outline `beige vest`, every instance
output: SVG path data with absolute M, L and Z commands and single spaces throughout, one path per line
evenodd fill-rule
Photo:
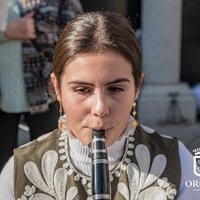
M 142 126 L 138 126 L 135 132 L 130 133 L 126 144 L 124 154 L 119 164 L 114 170 L 110 172 L 110 179 L 112 200 L 163 200 L 176 199 L 180 183 L 181 175 L 181 170 L 178 149 L 178 143 L 177 139 L 165 138 L 156 133 L 150 133 L 152 130 Z M 15 199 L 19 199 L 56 200 L 92 200 L 91 195 L 91 178 L 79 173 L 74 167 L 70 161 L 69 156 L 66 152 L 68 148 L 66 134 L 56 130 L 49 134 L 45 135 L 23 147 L 15 149 L 14 153 L 15 161 Z

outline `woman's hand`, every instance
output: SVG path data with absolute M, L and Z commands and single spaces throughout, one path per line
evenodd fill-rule
M 33 16 L 34 16 L 34 12 L 32 12 L 20 18 L 15 21 L 12 22 L 8 24 L 4 33 L 5 37 L 8 39 L 17 39 L 21 40 L 34 39 L 36 38 L 35 23 Z

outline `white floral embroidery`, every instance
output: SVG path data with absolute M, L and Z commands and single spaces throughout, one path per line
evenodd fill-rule
M 174 197 L 177 193 L 177 191 L 170 186 L 169 186 L 166 191 L 167 193 L 168 198 L 170 199 L 174 199 Z
M 169 183 L 167 178 L 159 178 L 164 171 L 167 162 L 166 157 L 162 154 L 158 154 L 151 162 L 151 158 L 149 150 L 146 146 L 142 144 L 135 147 L 133 143 L 134 141 L 133 133 L 129 132 L 129 142 L 127 139 L 126 145 L 125 154 L 117 167 L 110 172 L 110 181 L 112 182 L 115 177 L 120 177 L 122 172 L 127 172 L 128 184 L 121 182 L 118 185 L 118 190 L 125 199 L 126 200 L 173 200 L 177 192 Z M 73 172 L 75 175 L 73 180 L 81 182 L 82 185 L 87 185 L 87 189 L 86 191 L 88 195 L 87 200 L 91 200 L 91 178 L 83 175 L 74 168 L 68 154 L 68 149 L 67 136 L 66 132 L 62 132 L 60 137 L 59 148 L 60 146 L 59 154 L 53 150 L 49 150 L 43 155 L 41 163 L 41 171 L 39 170 L 37 165 L 33 162 L 27 162 L 24 167 L 24 170 L 27 177 L 34 186 L 26 186 L 25 191 L 19 200 L 73 200 L 78 195 L 78 191 L 77 187 L 70 187 L 66 194 L 66 187 L 68 178 Z M 134 147 L 137 163 L 137 164 L 131 162 L 130 158 L 133 154 Z M 59 158 L 64 163 L 62 168 L 56 168 Z M 39 189 L 44 193 L 36 193 L 37 189 Z
M 168 179 L 166 177 L 162 179 L 159 178 L 157 181 L 158 185 L 163 188 L 167 188 L 169 186 Z
M 31 186 L 26 186 L 25 189 L 24 195 L 28 196 L 32 196 L 35 192 L 36 190 L 35 186 L 29 187 Z
M 17 200 L 62 200 L 64 199 L 69 200 L 73 200 L 76 196 L 78 194 L 78 190 L 76 187 L 72 187 L 68 190 L 66 195 L 66 187 L 68 176 L 67 170 L 63 168 L 59 168 L 55 171 L 58 160 L 58 155 L 56 151 L 50 150 L 43 155 L 41 165 L 42 171 L 42 175 L 40 172 L 38 168 L 34 162 L 27 162 L 24 167 L 24 170 L 27 177 L 31 182 L 34 186 L 27 186 L 25 187 L 25 191 L 23 195 Z M 34 193 L 36 192 L 36 188 L 40 189 L 42 191 L 47 194 L 38 193 Z
M 51 132 L 44 134 L 38 137 L 37 139 L 38 141 L 42 141 L 48 137 L 48 136 L 52 134 L 52 132 Z
M 155 131 L 155 130 L 143 125 L 140 126 L 148 133 L 154 133 Z
M 142 144 L 137 146 L 135 150 L 136 158 L 138 165 L 134 163 L 129 163 L 127 166 L 127 176 L 128 178 L 129 188 L 128 187 L 125 183 L 121 182 L 118 185 L 118 190 L 126 200 L 162 200 L 173 199 L 176 194 L 176 190 L 171 187 L 167 181 L 167 178 L 160 179 L 161 174 L 163 173 L 166 166 L 167 161 L 165 156 L 162 154 L 158 154 L 153 160 L 151 165 L 150 167 L 151 160 L 150 153 L 148 149 L 145 145 Z M 157 181 L 158 186 L 151 186 L 152 184 L 156 182 Z

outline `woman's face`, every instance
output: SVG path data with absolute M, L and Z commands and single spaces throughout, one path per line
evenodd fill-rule
M 65 71 L 61 81 L 61 86 L 60 90 L 56 90 L 58 100 L 61 101 L 63 108 L 67 118 L 68 127 L 70 132 L 85 145 L 87 145 L 91 142 L 92 136 L 92 129 L 105 130 L 107 146 L 110 146 L 117 140 L 124 130 L 131 111 L 132 105 L 138 95 L 139 90 L 136 94 L 135 91 L 135 87 L 131 63 L 119 54 L 113 51 L 104 51 L 106 52 L 96 54 L 90 53 L 81 54 L 65 67 Z M 55 88 L 57 88 L 57 81 L 55 75 L 51 75 Z

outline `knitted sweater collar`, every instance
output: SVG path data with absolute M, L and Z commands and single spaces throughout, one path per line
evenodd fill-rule
M 70 160 L 76 168 L 81 171 L 85 174 L 90 176 L 91 174 L 91 159 L 89 155 L 90 155 L 90 149 L 89 147 L 84 145 L 76 138 L 68 132 L 69 150 L 69 154 L 70 158 L 74 158 Z M 130 123 L 133 119 L 131 116 L 130 117 L 127 123 L 125 130 L 115 143 L 111 146 L 107 148 L 108 154 L 109 169 L 111 170 L 119 163 L 122 156 L 124 152 L 124 148 L 126 143 L 126 140 L 129 134 L 130 130 L 133 131 L 133 126 L 130 125 Z

